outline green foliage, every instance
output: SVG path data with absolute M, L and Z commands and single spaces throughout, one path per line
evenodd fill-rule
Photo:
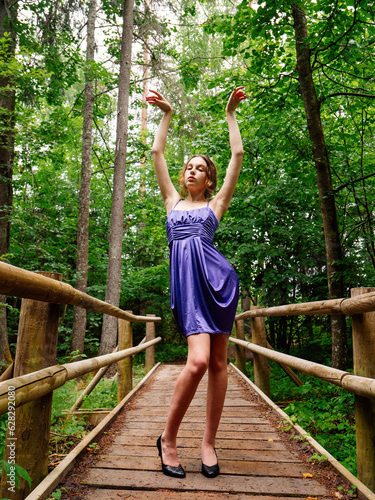
M 168 344 L 158 345 L 156 352 L 156 362 L 171 363 L 179 362 L 181 361 L 185 361 L 187 357 L 187 342 L 181 338 L 181 344 Z
M 166 157 L 173 182 L 177 183 L 178 173 L 188 155 L 200 152 L 214 157 L 222 184 L 230 157 L 224 105 L 234 85 L 244 84 L 251 97 L 240 105 L 238 116 L 245 152 L 242 171 L 233 201 L 217 232 L 215 243 L 239 274 L 243 296 L 250 296 L 254 304 L 274 305 L 327 299 L 326 258 L 314 167 L 296 70 L 292 1 L 260 3 L 256 11 L 245 0 L 235 5 L 230 1 L 203 2 L 188 0 L 181 5 L 162 4 L 174 14 L 168 17 L 152 7 L 136 9 L 134 29 L 138 40 L 146 40 L 150 51 L 153 86 L 167 95 L 175 110 L 168 139 Z M 81 43 L 84 33 L 76 20 L 83 18 L 81 1 L 60 1 L 56 13 L 44 2 L 24 3 L 17 27 L 18 44 L 15 58 L 0 63 L 0 74 L 14 76 L 13 84 L 17 94 L 16 121 L 16 149 L 10 263 L 27 269 L 63 272 L 64 280 L 75 286 L 76 237 L 80 175 L 84 75 L 87 68 Z M 345 288 L 371 285 L 375 266 L 373 208 L 375 181 L 373 174 L 375 109 L 369 96 L 374 95 L 372 46 L 375 36 L 372 10 L 366 5 L 320 0 L 305 3 L 314 79 L 321 102 L 322 117 L 330 158 L 344 254 Z M 153 313 L 163 317 L 156 330 L 168 344 L 179 344 L 179 336 L 170 310 L 168 252 L 165 234 L 165 212 L 153 170 L 149 146 L 161 114 L 149 108 L 147 145 L 140 133 L 141 90 L 139 85 L 143 50 L 134 53 L 133 77 L 128 149 L 120 307 L 142 314 Z M 103 50 L 112 64 L 106 64 L 101 57 L 89 67 L 95 79 L 94 135 L 90 227 L 88 293 L 99 298 L 105 297 L 113 161 L 114 157 L 113 124 L 116 113 L 116 89 L 120 51 L 119 29 L 122 3 L 105 0 L 102 13 L 107 19 Z M 271 344 L 286 351 L 294 344 L 309 346 L 326 360 L 329 326 L 326 318 L 276 318 L 268 322 Z M 102 317 L 88 312 L 85 352 L 89 357 L 98 354 Z M 73 311 L 68 307 L 59 330 L 59 358 L 69 354 Z M 12 349 L 16 341 L 19 301 L 9 298 L 8 324 Z M 144 325 L 134 325 L 135 339 L 143 338 Z M 0 42 L 0 52 L 7 50 L 8 34 Z
M 17 488 L 19 487 L 19 477 L 26 480 L 28 483 L 30 488 L 32 480 L 26 470 L 22 467 L 20 465 L 8 462 L 4 460 L 1 460 L 2 466 L 11 481 L 14 481 L 16 489 Z
M 0 416 L 0 457 L 3 457 L 4 455 L 6 439 L 7 428 L 8 424 L 8 414 L 4 414 Z
M 60 499 L 62 495 L 66 490 L 65 488 L 60 488 L 51 493 L 51 497 L 47 500 L 60 500 Z
M 328 460 L 328 457 L 325 455 L 324 454 L 322 455 L 319 453 L 316 452 L 312 454 L 312 455 L 309 459 L 310 462 L 317 462 L 319 463 L 324 462 Z
M 90 430 L 90 424 L 82 418 L 65 414 L 64 411 L 69 410 L 92 379 L 92 374 L 84 376 L 82 379 L 71 380 L 58 389 L 54 391 L 51 422 L 51 429 L 52 433 L 50 443 L 50 447 L 51 453 L 57 453 L 66 452 L 76 446 L 77 442 L 84 438 Z M 94 389 L 88 396 L 84 398 L 81 409 L 92 410 L 103 408 L 107 408 L 111 409 L 117 406 L 117 380 L 102 378 Z M 144 365 L 137 364 L 133 364 L 133 384 L 136 385 L 144 376 Z M 134 359 L 138 360 L 138 356 Z
M 284 410 L 290 417 L 293 423 L 297 423 L 309 434 L 313 437 L 330 453 L 352 473 L 356 475 L 356 447 L 354 413 L 354 395 L 349 393 L 338 387 L 315 378 L 302 374 L 298 374 L 304 383 L 301 387 L 295 386 L 278 365 L 272 363 L 271 391 L 273 399 L 280 404 L 286 401 Z M 324 457 L 311 456 L 311 460 L 324 460 Z
M 96 405 L 96 408 L 112 408 L 116 407 L 117 403 L 117 380 L 102 379 L 96 387 L 94 391 L 85 399 L 82 405 L 82 408 L 93 408 L 93 405 Z

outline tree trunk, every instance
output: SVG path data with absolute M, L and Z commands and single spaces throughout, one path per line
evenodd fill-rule
M 94 81 L 90 65 L 94 61 L 95 51 L 95 27 L 97 0 L 91 0 L 89 6 L 87 26 L 86 72 L 85 79 L 84 112 L 83 128 L 82 149 L 81 182 L 79 197 L 79 210 L 77 232 L 77 274 L 76 287 L 79 291 L 86 292 L 87 288 L 88 268 L 89 223 L 90 196 L 91 184 L 92 137 L 92 130 L 94 99 Z M 75 306 L 74 311 L 73 330 L 71 344 L 71 350 L 83 353 L 86 327 L 86 309 Z
M 14 153 L 14 126 L 15 93 L 11 72 L 3 71 L 0 77 L 0 192 L 0 258 L 9 252 L 10 223 L 13 198 L 12 184 L 12 180 Z M 6 62 L 13 60 L 15 49 L 15 38 L 14 23 L 17 17 L 18 2 L 14 2 L 10 0 L 0 0 L 0 39 L 3 39 L 5 32 L 10 34 L 8 43 L 4 45 L 4 51 L 2 56 Z M 6 312 L 5 306 L 0 306 L 0 362 L 12 362 L 9 358 L 9 348 L 7 331 Z M 6 298 L 4 295 L 0 295 L 0 304 L 5 304 Z
M 119 81 L 116 136 L 116 146 L 114 167 L 113 190 L 111 213 L 111 224 L 109 242 L 109 256 L 107 273 L 106 294 L 105 301 L 113 305 L 119 306 L 121 279 L 121 266 L 124 208 L 126 161 L 128 128 L 128 113 L 130 90 L 131 55 L 133 32 L 133 10 L 134 0 L 124 0 L 123 25 Z M 100 354 L 109 353 L 115 348 L 117 337 L 117 319 L 104 314 L 101 339 Z
M 146 35 L 143 51 L 143 77 L 142 75 L 143 83 L 142 102 L 143 106 L 141 112 L 141 142 L 143 142 L 146 149 L 147 139 L 147 122 L 148 118 L 147 111 L 148 110 L 146 98 L 149 92 L 149 73 L 150 59 L 148 50 L 147 46 L 148 42 L 148 38 Z M 144 154 L 141 160 L 141 174 L 140 193 L 142 198 L 145 191 L 145 181 L 146 175 L 144 171 L 146 160 L 146 155 Z M 149 5 L 148 0 L 144 0 L 145 17 L 149 9 Z
M 320 108 L 320 103 L 317 97 L 313 79 L 310 58 L 310 49 L 305 40 L 307 36 L 307 25 L 305 13 L 300 7 L 292 5 L 293 13 L 296 44 L 297 64 L 298 76 L 306 114 L 308 128 L 317 175 L 318 187 L 325 240 L 326 250 L 329 299 L 344 297 L 345 292 L 343 277 L 343 257 L 336 210 L 329 160 L 321 119 Z M 344 315 L 331 316 L 332 348 L 332 366 L 339 369 L 346 369 L 346 327 Z

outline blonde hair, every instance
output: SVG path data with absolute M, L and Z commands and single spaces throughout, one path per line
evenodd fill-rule
M 217 171 L 215 166 L 213 162 L 210 158 L 205 155 L 198 154 L 192 156 L 186 163 L 180 172 L 179 176 L 178 183 L 181 188 L 180 193 L 181 197 L 185 197 L 188 191 L 185 185 L 184 180 L 185 173 L 188 166 L 192 158 L 200 157 L 205 161 L 206 165 L 205 171 L 207 176 L 206 187 L 204 194 L 206 199 L 211 198 L 216 188 L 217 184 Z

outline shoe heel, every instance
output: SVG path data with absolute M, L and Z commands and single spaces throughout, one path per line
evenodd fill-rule
M 180 478 L 181 479 L 186 477 L 186 474 L 180 463 L 177 467 L 166 465 L 163 462 L 161 444 L 161 437 L 160 435 L 156 443 L 159 454 L 161 461 L 163 474 L 170 477 Z

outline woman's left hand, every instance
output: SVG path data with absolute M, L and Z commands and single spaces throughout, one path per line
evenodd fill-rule
M 241 101 L 247 98 L 246 94 L 244 90 L 244 86 L 242 86 L 234 89 L 234 90 L 229 98 L 226 108 L 226 112 L 234 112 L 238 106 Z

